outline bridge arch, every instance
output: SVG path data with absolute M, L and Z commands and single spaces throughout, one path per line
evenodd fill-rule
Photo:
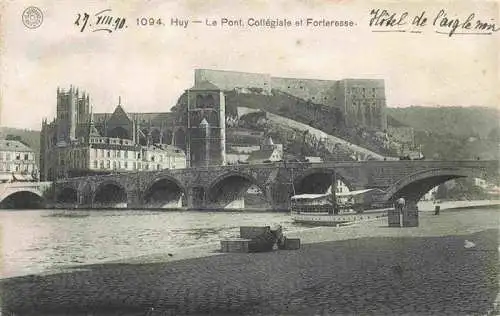
M 342 181 L 350 190 L 354 190 L 354 187 L 352 183 L 345 178 L 347 178 L 340 170 L 336 170 L 332 168 L 312 168 L 307 170 L 302 174 L 294 179 L 295 194 L 302 194 L 311 193 L 318 194 L 325 193 L 331 185 L 332 183 L 334 173 L 335 173 L 336 179 Z
M 260 192 L 258 193 L 261 197 L 263 204 L 272 205 L 272 201 L 270 201 L 267 195 L 265 186 L 261 183 L 253 176 L 249 174 L 235 171 L 230 171 L 219 176 L 211 182 L 206 193 L 206 200 L 210 205 L 220 207 L 225 207 L 234 201 L 244 196 L 250 187 L 255 186 Z
M 142 199 L 143 202 L 146 207 L 157 207 L 161 208 L 174 207 L 180 207 L 179 200 L 184 205 L 187 192 L 185 186 L 177 179 L 168 175 L 161 175 L 150 181 L 143 194 Z
M 389 202 L 401 197 L 403 197 L 412 201 L 417 202 L 423 195 L 436 186 L 452 179 L 474 176 L 479 176 L 478 172 L 472 169 L 460 168 L 437 168 L 414 173 L 402 178 L 390 186 L 383 197 L 383 201 Z
M 106 180 L 108 181 L 101 182 L 94 190 L 92 197 L 93 204 L 100 206 L 109 207 L 121 207 L 122 205 L 127 203 L 128 199 L 127 193 L 125 188 L 121 184 L 116 181 L 112 180 Z
M 2 198 L 0 203 L 0 207 L 6 209 L 39 209 L 45 207 L 45 199 L 42 193 L 36 189 L 26 188 L 16 191 L 6 192 Z

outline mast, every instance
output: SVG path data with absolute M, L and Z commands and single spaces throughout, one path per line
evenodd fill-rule
M 293 179 L 294 179 L 293 174 L 293 168 L 290 168 L 290 183 L 292 187 L 293 196 L 297 195 L 296 194 L 296 192 Z M 294 210 L 293 200 L 291 198 L 289 201 L 290 205 L 289 206 L 292 213 L 296 210 Z M 284 157 L 283 162 L 285 170 L 289 170 L 287 166 L 286 159 L 286 157 Z
M 331 211 L 328 212 L 331 214 L 333 210 L 334 215 L 338 213 L 338 205 L 336 195 L 336 185 L 337 183 L 336 174 L 334 171 L 332 174 L 331 194 L 332 206 L 333 206 Z

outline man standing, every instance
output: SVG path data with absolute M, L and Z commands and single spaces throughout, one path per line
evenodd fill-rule
M 403 217 L 402 220 L 403 223 L 404 221 L 404 217 L 405 217 L 403 213 L 404 212 L 405 204 L 405 199 L 402 197 L 400 197 L 397 201 L 397 209 L 399 218 Z M 404 224 L 403 225 L 404 227 Z
M 397 200 L 397 205 L 399 210 L 402 211 L 403 207 L 404 209 L 405 203 L 405 199 L 402 197 Z

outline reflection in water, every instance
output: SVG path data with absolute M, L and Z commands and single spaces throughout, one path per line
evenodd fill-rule
M 287 214 L 281 213 L 206 212 L 185 212 L 131 211 L 127 210 L 117 211 L 84 211 L 38 210 L 36 211 L 0 211 L 0 228 L 2 232 L 2 267 L 0 277 L 4 277 L 41 272 L 70 265 L 94 263 L 152 254 L 173 252 L 180 248 L 216 242 L 223 238 L 239 235 L 239 226 L 252 225 L 283 225 L 285 230 L 295 228 Z

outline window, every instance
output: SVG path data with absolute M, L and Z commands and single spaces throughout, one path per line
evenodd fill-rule
M 20 160 L 20 154 L 16 154 L 16 160 Z
M 124 163 L 124 169 L 128 169 L 128 164 L 126 160 Z
M 137 169 L 140 170 L 142 168 L 142 164 L 139 162 L 137 165 Z
M 24 156 L 24 160 L 29 160 L 29 154 L 25 154 Z
M 148 170 L 149 170 L 149 165 L 147 162 L 145 165 L 145 169 Z
M 100 169 L 104 169 L 105 168 L 104 163 L 104 162 L 102 159 L 100 162 Z
M 137 168 L 136 162 L 133 162 L 133 170 L 136 170 Z
M 11 171 L 11 165 L 9 164 L 5 165 L 7 166 L 7 171 Z
M 113 169 L 116 170 L 117 168 L 117 162 L 115 161 L 113 161 Z
M 128 157 L 128 152 L 126 149 L 124 152 L 124 158 L 127 159 Z
M 153 154 L 151 157 L 151 161 L 154 162 L 155 161 L 155 157 Z
M 107 160 L 106 164 L 106 168 L 109 169 L 111 168 L 111 164 L 110 160 Z
M 6 153 L 6 160 L 9 161 L 11 160 L 11 153 Z
M 107 157 L 110 158 L 111 156 L 111 154 L 109 150 L 107 152 Z
M 97 169 L 98 167 L 98 161 L 96 160 L 94 160 L 94 168 Z
M 119 160 L 117 163 L 117 168 L 120 169 L 121 169 L 121 163 Z
M 98 156 L 98 149 L 94 149 L 94 154 L 97 159 Z

